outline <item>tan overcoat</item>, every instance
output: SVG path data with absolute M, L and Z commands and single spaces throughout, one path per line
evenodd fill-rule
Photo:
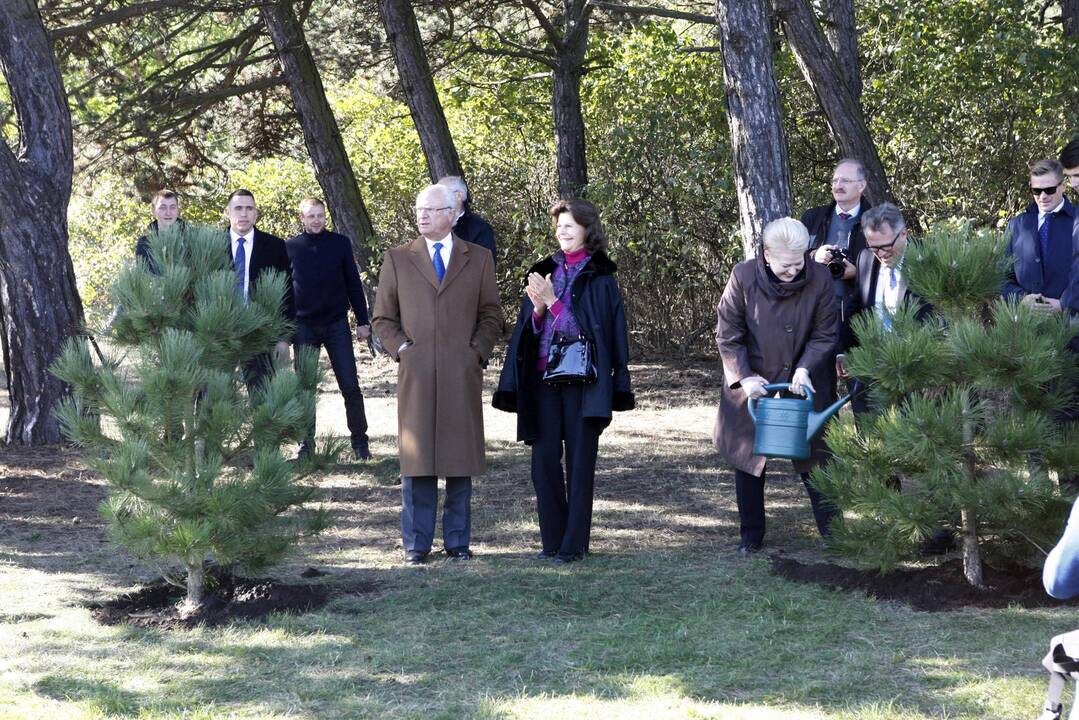
M 834 361 L 837 343 L 838 319 L 831 276 L 825 266 L 807 258 L 805 275 L 793 282 L 777 285 L 769 280 L 761 257 L 737 264 L 733 269 L 718 307 L 717 342 L 724 378 L 713 438 L 715 447 L 729 464 L 754 476 L 764 473 L 767 458 L 753 454 L 755 426 L 748 412 L 748 403 L 740 383 L 746 377 L 758 375 L 773 383 L 790 382 L 795 368 L 806 367 L 815 388 L 814 409 L 820 411 L 835 401 L 836 381 Z M 811 445 L 813 459 L 792 461 L 797 472 L 807 472 L 827 457 L 827 448 L 819 435 Z
M 399 362 L 398 381 L 399 458 L 402 476 L 477 476 L 486 471 L 482 408 L 482 364 L 487 361 L 502 330 L 503 317 L 491 253 L 454 236 L 449 265 L 441 285 L 437 280 L 423 236 L 407 244 L 388 250 L 384 256 L 371 325 L 387 351 Z

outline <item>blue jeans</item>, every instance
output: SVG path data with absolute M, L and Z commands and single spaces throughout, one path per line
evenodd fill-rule
M 297 321 L 294 343 L 298 358 L 300 348 L 305 346 L 325 349 L 345 404 L 346 418 L 353 448 L 367 447 L 368 440 L 367 431 L 368 427 L 362 392 L 359 386 L 351 329 L 347 318 L 325 325 L 314 325 Z M 314 421 L 303 445 L 309 446 L 315 435 Z

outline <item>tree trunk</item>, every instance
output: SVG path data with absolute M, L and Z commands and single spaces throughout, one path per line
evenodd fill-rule
M 205 588 L 205 572 L 203 563 L 201 559 L 196 562 L 185 562 L 187 574 L 186 583 L 186 594 L 185 599 L 180 608 L 180 617 L 187 617 L 197 612 L 202 606 Z
M 1062 16 L 1063 31 L 1064 37 L 1079 38 L 1079 0 L 1062 0 L 1062 8 L 1061 12 Z
M 975 508 L 963 508 L 961 512 L 961 524 L 964 573 L 966 580 L 973 586 L 984 589 L 984 580 L 978 539 L 977 514 Z M 962 426 L 965 458 L 965 471 L 967 481 L 972 484 L 977 481 L 977 461 L 973 450 L 974 436 L 973 420 L 965 419 Z
M 567 12 L 566 28 L 560 44 L 556 49 L 556 63 L 553 74 L 552 110 L 556 136 L 556 151 L 559 193 L 561 198 L 574 198 L 583 194 L 587 184 L 585 129 L 580 96 L 580 82 L 583 72 L 589 33 L 590 6 L 582 2 L 573 2 Z
M 735 185 L 740 207 L 742 241 L 746 257 L 754 257 L 763 226 L 772 220 L 791 215 L 790 179 L 786 144 L 773 65 L 771 20 L 768 0 L 717 0 L 716 9 L 722 44 L 727 107 L 735 172 Z
M 866 174 L 866 198 L 873 206 L 885 201 L 894 202 L 890 187 L 876 148 L 865 121 L 861 106 L 848 89 L 836 58 L 823 33 L 808 0 L 776 0 L 777 13 L 782 21 L 791 48 L 807 82 L 812 88 L 825 115 L 841 156 L 857 159 L 864 165 Z
M 841 73 L 854 100 L 860 102 L 862 87 L 857 39 L 857 29 L 854 0 L 826 0 L 824 12 L 824 23 L 829 44 L 835 56 Z
M 303 29 L 290 0 L 280 0 L 261 8 L 261 16 L 274 43 L 283 72 L 288 81 L 291 97 L 298 112 L 306 147 L 313 163 L 318 181 L 323 191 L 337 231 L 351 238 L 361 271 L 369 269 L 371 260 L 368 239 L 374 235 L 372 223 L 362 198 L 354 172 Z
M 0 5 L 0 65 L 17 116 L 19 143 L 18 154 L 0 137 L 0 299 L 7 352 L 10 405 L 6 442 L 24 445 L 52 444 L 61 441 L 58 423 L 51 414 L 67 388 L 47 370 L 67 339 L 78 332 L 84 320 L 68 249 L 67 216 L 73 169 L 71 120 L 62 79 L 57 68 L 50 41 L 33 0 L 5 0 Z
M 432 182 L 445 175 L 463 175 L 459 159 L 435 86 L 414 12 L 409 0 L 379 0 L 379 11 L 389 41 L 403 91 L 419 136 Z

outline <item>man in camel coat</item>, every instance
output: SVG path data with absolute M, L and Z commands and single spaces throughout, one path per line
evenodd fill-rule
M 402 538 L 407 564 L 424 564 L 432 546 L 436 521 L 438 476 L 447 478 L 442 524 L 444 546 L 448 557 L 469 559 L 471 478 L 486 470 L 482 412 L 482 369 L 501 333 L 503 316 L 490 251 L 467 243 L 452 233 L 454 200 L 448 188 L 433 184 L 420 192 L 415 203 L 419 238 L 385 252 L 371 325 L 386 349 L 399 363 L 398 382 L 399 455 L 402 478 Z

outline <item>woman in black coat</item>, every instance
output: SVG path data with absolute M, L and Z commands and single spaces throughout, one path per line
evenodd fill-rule
M 518 440 L 532 446 L 531 474 L 536 494 L 542 546 L 538 557 L 562 564 L 581 559 L 587 550 L 591 524 L 594 478 L 599 436 L 611 420 L 612 410 L 631 410 L 634 405 L 628 369 L 628 338 L 622 297 L 614 274 L 617 266 L 605 254 L 607 238 L 595 206 L 584 200 L 561 200 L 550 211 L 560 249 L 528 270 L 527 286 L 493 403 L 497 409 L 518 413 Z M 550 345 L 560 337 L 576 338 L 582 334 L 592 344 L 598 378 L 595 382 L 552 385 L 543 380 Z

